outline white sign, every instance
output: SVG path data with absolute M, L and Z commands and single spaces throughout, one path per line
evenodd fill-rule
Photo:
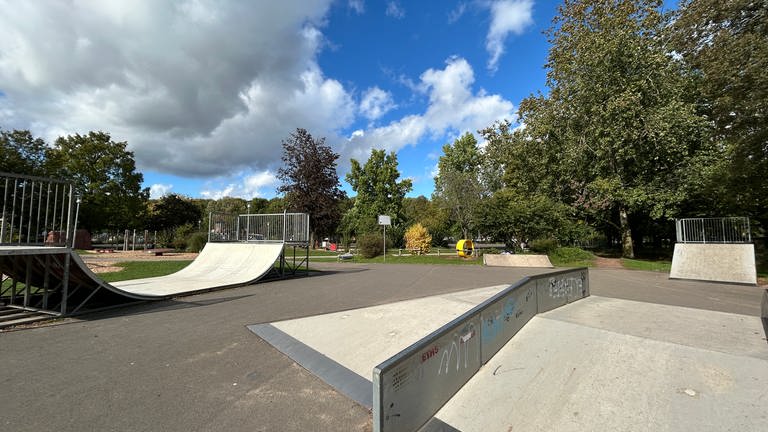
M 378 224 L 381 225 L 391 225 L 391 217 L 387 215 L 379 215 L 378 218 Z

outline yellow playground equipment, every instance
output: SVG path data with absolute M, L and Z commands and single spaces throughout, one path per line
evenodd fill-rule
M 457 253 L 459 257 L 467 258 L 472 256 L 474 252 L 474 246 L 472 240 L 468 239 L 462 239 L 457 242 L 456 247 Z

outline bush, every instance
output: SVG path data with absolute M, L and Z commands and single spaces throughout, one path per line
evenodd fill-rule
M 408 228 L 404 236 L 405 244 L 405 248 L 420 255 L 420 254 L 429 252 L 432 240 L 432 237 L 424 226 L 419 223 L 417 223 Z
M 373 258 L 383 254 L 383 241 L 382 236 L 376 233 L 367 233 L 369 234 L 364 234 L 357 237 L 357 250 L 363 258 Z
M 549 254 L 550 259 L 554 265 L 563 265 L 567 264 L 580 266 L 583 265 L 589 265 L 589 263 L 595 259 L 595 256 L 591 253 L 575 247 L 561 247 L 556 249 Z
M 550 254 L 558 248 L 558 244 L 557 240 L 549 238 L 551 239 L 541 239 L 535 240 L 531 243 L 529 247 L 531 251 L 538 253 L 545 254 Z
M 207 242 L 207 235 L 204 233 L 194 233 L 189 236 L 187 243 L 187 250 L 191 252 L 200 252 L 203 248 Z

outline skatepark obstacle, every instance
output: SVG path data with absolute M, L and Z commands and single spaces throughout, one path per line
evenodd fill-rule
M 109 283 L 105 282 L 91 272 L 72 247 L 77 221 L 77 198 L 72 184 L 51 179 L 0 173 L 0 194 L 3 198 L 2 215 L 0 222 L 0 274 L 4 275 L 0 290 L 0 306 L 21 311 L 17 320 L 0 319 L 0 327 L 16 325 L 52 317 L 68 316 L 138 301 L 169 299 L 175 296 L 251 284 L 265 277 L 295 275 L 303 268 L 308 272 L 308 248 L 304 257 L 297 257 L 296 247 L 307 247 L 309 240 L 309 214 L 288 213 L 265 215 L 210 215 L 209 242 L 194 262 L 178 272 L 167 276 Z M 286 255 L 288 246 L 293 248 L 292 262 Z
M 589 296 L 589 280 L 588 269 L 581 268 L 527 277 L 503 290 L 377 366 L 373 369 L 373 430 L 377 432 L 400 431 L 416 431 L 426 422 L 506 344 L 520 329 L 537 314 L 548 311 Z
M 671 269 L 669 277 L 675 279 L 687 279 L 756 285 L 757 281 L 754 246 L 751 242 L 749 218 L 694 218 L 694 219 L 676 219 L 677 242 L 675 245 Z

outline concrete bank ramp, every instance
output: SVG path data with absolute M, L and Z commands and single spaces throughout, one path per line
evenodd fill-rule
M 487 266 L 518 267 L 545 268 L 551 268 L 555 267 L 551 263 L 547 255 L 506 254 L 483 254 L 483 264 Z
M 768 419 L 768 347 L 759 317 L 740 315 L 592 296 L 532 318 L 421 430 L 470 431 L 583 431 L 606 430 L 639 431 L 656 430 L 693 431 L 710 430 L 765 431 Z M 473 290 L 288 321 L 248 326 L 254 331 L 321 378 L 364 405 L 371 406 L 371 371 L 377 364 L 499 291 L 504 286 Z

